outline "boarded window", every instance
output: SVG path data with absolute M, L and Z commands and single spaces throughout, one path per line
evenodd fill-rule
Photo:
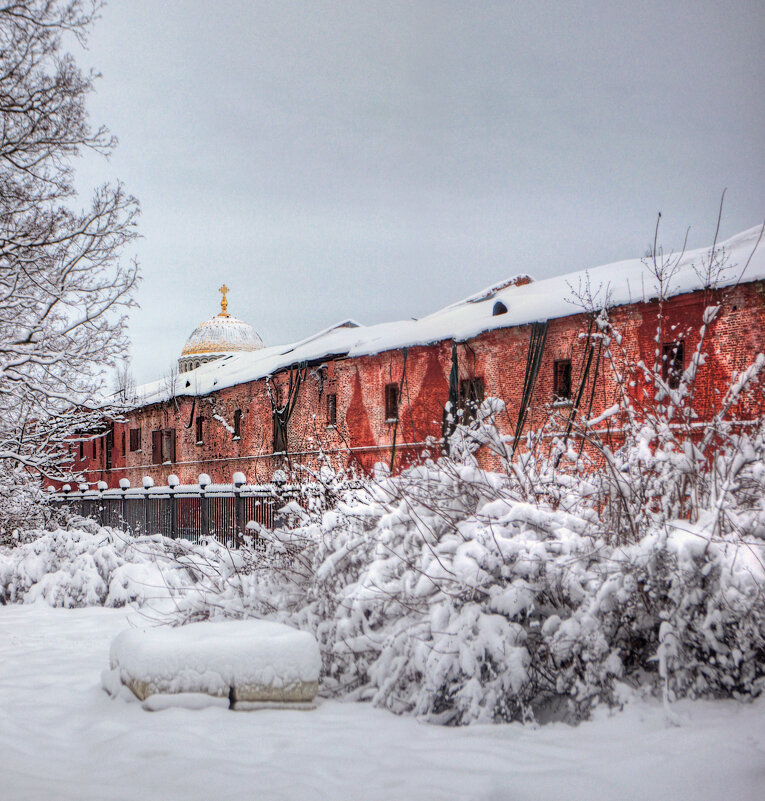
M 385 419 L 391 421 L 398 420 L 399 393 L 399 389 L 398 385 L 394 383 L 390 383 L 385 386 Z
M 201 416 L 196 416 L 196 442 L 198 445 L 204 443 L 204 422 L 205 418 Z
M 132 428 L 129 433 L 130 451 L 133 452 L 141 450 L 141 428 Z
M 337 419 L 337 398 L 336 394 L 327 394 L 327 425 L 336 425 Z
M 233 423 L 233 437 L 237 438 L 241 438 L 241 428 L 242 410 L 237 408 L 234 412 Z
M 556 360 L 554 363 L 554 376 L 553 393 L 555 401 L 569 401 L 571 398 L 571 360 Z
M 684 370 L 684 345 L 683 341 L 676 341 L 678 342 L 664 343 L 662 347 L 662 377 L 664 381 L 670 389 L 678 389 Z
M 159 464 L 163 461 L 162 456 L 162 430 L 154 430 L 152 433 L 152 464 Z
M 477 411 L 484 399 L 484 381 L 482 377 L 477 377 L 460 380 L 460 387 L 459 407 L 463 410 L 462 422 L 469 422 L 475 418 Z

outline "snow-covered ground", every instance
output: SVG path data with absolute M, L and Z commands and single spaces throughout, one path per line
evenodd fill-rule
M 765 698 L 747 706 L 732 702 L 684 702 L 676 706 L 682 725 L 670 726 L 657 703 L 635 702 L 619 713 L 604 713 L 574 729 L 557 723 L 536 729 L 515 725 L 476 725 L 455 729 L 427 725 L 361 704 L 323 701 L 315 711 L 230 712 L 226 709 L 144 711 L 139 704 L 110 699 L 100 687 L 100 672 L 107 666 L 110 641 L 130 624 L 132 612 L 96 607 L 68 610 L 39 605 L 0 606 L 0 797 L 6 801 L 49 799 L 100 799 L 305 799 L 358 800 L 477 799 L 627 800 L 760 799 L 765 791 Z

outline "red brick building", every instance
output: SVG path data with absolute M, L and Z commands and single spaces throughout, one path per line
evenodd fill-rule
M 468 410 L 484 397 L 499 397 L 506 405 L 498 420 L 502 434 L 515 435 L 542 425 L 552 411 L 576 407 L 576 412 L 593 417 L 612 404 L 616 386 L 594 338 L 591 309 L 608 307 L 609 317 L 623 334 L 622 347 L 630 360 L 653 363 L 657 350 L 669 383 L 690 364 L 706 307 L 720 306 L 702 349 L 706 356 L 697 385 L 696 407 L 703 415 L 714 414 L 722 390 L 765 349 L 765 245 L 754 251 L 760 230 L 751 229 L 718 246 L 713 274 L 709 270 L 710 249 L 686 253 L 678 259 L 662 291 L 643 260 L 628 261 L 538 282 L 522 275 L 421 319 L 363 327 L 351 319 L 288 346 L 264 347 L 252 328 L 227 314 L 225 294 L 221 313 L 197 328 L 184 349 L 177 376 L 139 388 L 139 400 L 127 419 L 102 436 L 73 446 L 74 469 L 84 471 L 89 482 L 104 480 L 113 487 L 125 476 L 135 487 L 146 474 L 163 484 L 174 473 L 185 483 L 196 483 L 199 473 L 207 473 L 214 483 L 229 483 L 235 470 L 243 472 L 251 483 L 270 481 L 276 470 L 316 469 L 325 456 L 335 465 L 352 465 L 367 470 L 380 461 L 399 469 L 425 452 L 438 456 L 448 400 Z M 636 383 L 630 390 L 638 401 L 647 388 Z M 757 405 L 743 410 L 750 418 L 763 412 Z

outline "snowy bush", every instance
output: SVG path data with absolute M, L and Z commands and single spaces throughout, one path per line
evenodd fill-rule
M 137 604 L 157 619 L 181 623 L 210 618 L 270 617 L 312 632 L 321 645 L 323 662 L 322 692 L 370 701 L 398 713 L 411 713 L 433 722 L 461 724 L 477 721 L 580 719 L 598 702 L 618 703 L 623 683 L 646 684 L 670 700 L 687 695 L 756 695 L 765 681 L 765 541 L 713 534 L 714 513 L 693 524 L 676 520 L 627 545 L 610 544 L 598 529 L 597 516 L 577 515 L 516 500 L 511 478 L 464 463 L 444 459 L 409 469 L 400 476 L 381 478 L 295 531 L 277 531 L 234 552 L 213 541 L 198 545 L 155 537 L 131 539 L 109 529 L 50 531 L 0 556 L 0 602 L 43 601 L 58 606 Z
M 765 550 L 762 543 L 712 537 L 708 525 L 680 523 L 649 534 L 631 546 L 616 546 L 599 537 L 595 520 L 512 500 L 510 482 L 502 476 L 444 461 L 419 467 L 377 485 L 368 503 L 326 515 L 317 537 L 315 574 L 306 590 L 305 601 L 289 611 L 294 622 L 312 628 L 324 648 L 326 692 L 351 693 L 397 712 L 410 712 L 432 721 L 456 723 L 491 720 L 543 719 L 562 714 L 579 720 L 596 701 L 617 702 L 620 682 L 647 682 L 673 696 L 760 692 L 765 672 Z M 327 540 L 343 544 L 327 548 Z
M 93 521 L 80 518 L 72 521 L 68 529 L 30 531 L 25 533 L 25 542 L 14 549 L 0 550 L 0 603 L 30 603 L 40 600 L 52 606 L 70 608 L 95 605 L 118 607 L 131 603 L 139 604 L 149 614 L 165 615 L 174 606 L 176 597 L 181 603 L 187 593 L 193 594 L 201 573 L 194 563 L 209 561 L 207 546 L 197 546 L 156 536 L 134 538 L 113 529 L 100 527 Z M 217 543 L 212 547 L 216 554 L 220 549 Z
M 62 515 L 50 505 L 38 479 L 29 474 L 24 468 L 13 466 L 10 462 L 0 460 L 0 545 L 10 546 L 17 545 L 25 535 L 24 532 L 63 519 Z
M 52 606 L 73 607 L 93 605 L 119 605 L 144 597 L 143 593 L 126 592 L 123 569 L 135 572 L 144 563 L 138 541 L 130 541 L 115 532 L 91 526 L 96 532 L 80 529 L 31 532 L 30 541 L 5 554 L 0 554 L 0 602 L 34 602 L 40 598 Z M 122 588 L 120 600 L 116 602 L 109 592 L 112 579 Z
M 0 603 L 29 603 L 41 600 L 55 607 L 77 607 L 95 605 L 114 607 L 135 603 L 162 621 L 172 611 L 185 622 L 218 615 L 240 617 L 254 614 L 256 601 L 254 568 L 269 574 L 287 561 L 294 567 L 294 561 L 281 545 L 272 554 L 248 548 L 232 552 L 213 539 L 200 544 L 168 539 L 158 535 L 134 538 L 114 529 L 101 527 L 92 520 L 73 518 L 68 529 L 32 530 L 23 533 L 23 543 L 14 548 L 0 548 Z M 258 608 L 260 616 L 274 609 L 266 600 Z

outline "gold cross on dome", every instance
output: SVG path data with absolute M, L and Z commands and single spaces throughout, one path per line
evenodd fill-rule
M 227 304 L 228 306 L 226 295 L 230 290 L 224 283 L 218 290 L 222 293 L 221 306 L 221 315 L 227 316 Z

